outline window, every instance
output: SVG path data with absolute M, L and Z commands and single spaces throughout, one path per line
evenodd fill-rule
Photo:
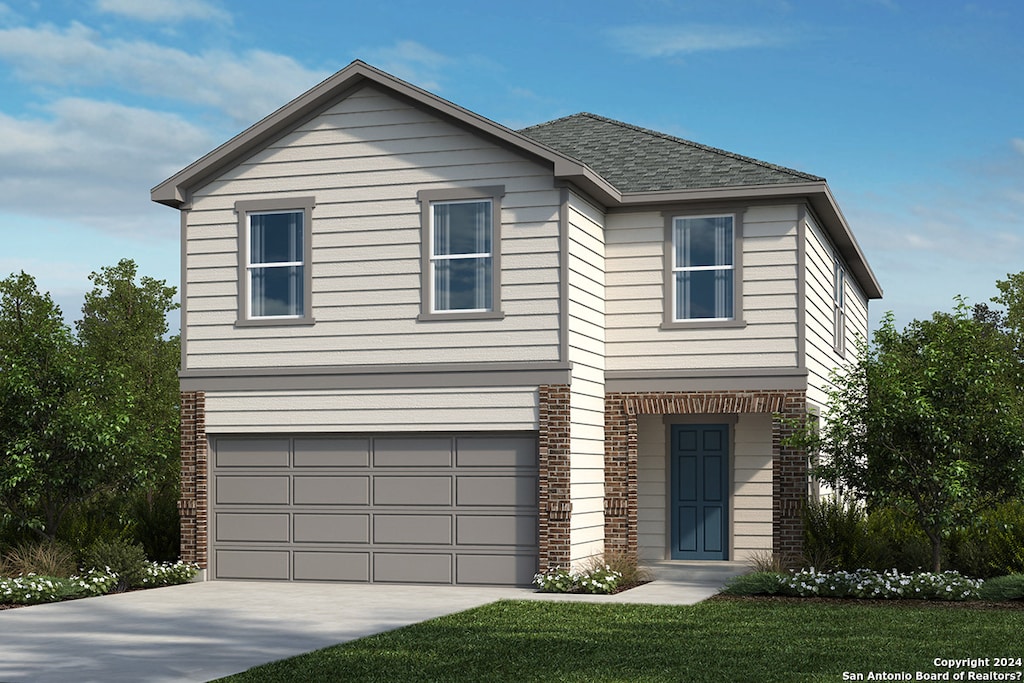
M 845 355 L 846 320 L 845 303 L 845 269 L 837 255 L 834 260 L 834 349 L 840 356 Z
M 671 270 L 668 284 L 671 291 L 670 299 L 671 322 L 694 321 L 731 321 L 737 318 L 739 288 L 736 281 L 736 242 L 735 217 L 731 215 L 710 215 L 712 216 L 672 217 L 670 222 Z
M 239 219 L 240 269 L 240 323 L 263 324 L 311 323 L 310 218 L 313 202 L 310 197 L 296 200 L 261 200 L 236 203 Z
M 472 188 L 465 190 L 420 191 L 418 198 L 422 205 L 424 247 L 423 280 L 423 307 L 421 319 L 452 318 L 500 318 L 498 247 L 499 243 L 500 199 L 504 193 L 503 188 Z

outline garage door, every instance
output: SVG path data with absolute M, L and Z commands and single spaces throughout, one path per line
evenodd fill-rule
M 212 440 L 210 508 L 210 570 L 214 579 L 237 579 L 529 585 L 537 566 L 537 444 L 536 435 L 456 435 L 332 437 L 219 437 Z

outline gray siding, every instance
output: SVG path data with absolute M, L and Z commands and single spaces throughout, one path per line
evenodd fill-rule
M 482 389 L 394 389 L 274 391 L 211 391 L 206 394 L 206 429 L 210 434 L 227 433 L 320 432 L 327 428 L 342 431 L 375 431 L 538 430 L 537 387 L 499 387 Z
M 806 309 L 806 363 L 808 371 L 808 401 L 818 406 L 824 406 L 827 401 L 827 393 L 830 387 L 829 372 L 855 359 L 857 339 L 867 338 L 867 299 L 847 268 L 845 295 L 846 323 L 845 336 L 845 354 L 841 355 L 834 350 L 833 302 L 834 298 L 834 264 L 837 257 L 836 251 L 812 218 L 807 216 L 805 233 L 806 267 L 805 303 Z
M 609 371 L 792 368 L 798 367 L 797 303 L 798 297 L 798 267 L 797 208 L 793 206 L 750 207 L 743 216 L 742 272 L 743 282 L 742 315 L 746 324 L 743 328 L 660 329 L 664 316 L 664 288 L 665 230 L 662 212 L 616 213 L 608 214 L 607 249 L 607 367 Z
M 603 552 L 604 520 L 603 513 L 604 477 L 605 256 L 603 212 L 575 194 L 570 193 L 568 211 L 568 284 L 569 360 L 573 363 L 570 399 L 571 431 L 571 458 L 570 491 L 573 508 L 570 533 L 571 559 L 576 563 Z
M 424 364 L 459 359 L 467 362 L 558 361 L 559 265 L 557 228 L 559 197 L 549 169 L 373 88 L 366 86 L 195 192 L 187 215 L 186 276 L 187 369 L 329 365 Z M 420 308 L 420 209 L 415 196 L 420 189 L 505 185 L 502 203 L 501 282 L 503 320 L 416 321 Z M 237 219 L 232 207 L 237 200 L 278 198 L 315 196 L 312 226 L 313 326 L 236 327 L 238 274 Z

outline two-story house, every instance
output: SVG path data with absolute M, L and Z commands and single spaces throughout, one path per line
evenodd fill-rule
M 525 584 L 538 569 L 568 565 L 608 551 L 637 552 L 641 559 L 744 559 L 757 551 L 796 552 L 801 546 L 800 509 L 808 489 L 806 457 L 784 445 L 785 420 L 825 403 L 828 371 L 848 359 L 854 337 L 867 335 L 867 302 L 882 293 L 824 179 L 585 113 L 514 131 L 357 61 L 154 188 L 151 199 L 181 210 L 183 557 L 205 566 L 208 578 Z

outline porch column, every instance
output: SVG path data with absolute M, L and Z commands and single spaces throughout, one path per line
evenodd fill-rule
M 188 562 L 197 562 L 202 569 L 207 568 L 207 531 L 208 527 L 207 510 L 208 489 L 207 464 L 207 442 L 205 428 L 205 392 L 181 392 L 180 400 L 181 464 L 181 495 L 178 503 L 181 537 L 181 560 Z
M 772 434 L 773 448 L 773 554 L 781 559 L 797 558 L 803 555 L 803 526 L 802 515 L 808 491 L 808 463 L 806 455 L 803 451 L 782 444 L 793 434 L 793 429 L 786 424 L 786 420 L 806 417 L 806 398 L 804 392 L 788 392 L 773 416 Z
M 539 436 L 538 519 L 538 562 L 540 571 L 559 568 L 570 568 L 570 531 L 571 509 L 570 486 L 570 390 L 568 385 L 544 385 L 539 387 Z

